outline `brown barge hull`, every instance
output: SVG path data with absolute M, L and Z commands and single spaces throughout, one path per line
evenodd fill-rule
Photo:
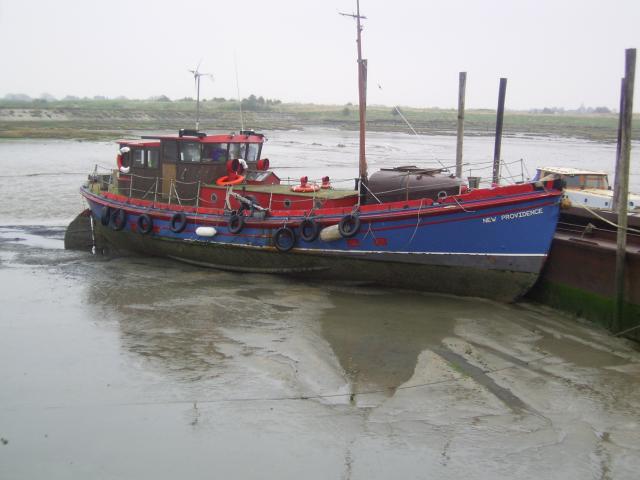
M 116 231 L 95 222 L 97 246 L 126 251 L 131 251 L 147 255 L 165 257 L 201 266 L 240 272 L 267 273 L 285 273 L 290 276 L 298 276 L 311 281 L 328 279 L 352 281 L 438 293 L 485 298 L 505 302 L 513 301 L 524 295 L 534 284 L 544 260 L 543 256 L 532 258 L 519 258 L 487 256 L 483 259 L 476 257 L 467 259 L 468 265 L 450 259 L 434 258 L 430 260 L 428 254 L 421 258 L 421 263 L 408 263 L 386 256 L 367 255 L 362 257 L 348 257 L 295 249 L 286 253 L 279 252 L 274 248 L 252 248 L 224 245 L 213 245 L 202 242 L 189 242 L 141 235 L 137 233 L 125 231 Z M 512 268 L 500 268 L 502 261 L 505 267 L 511 263 Z
M 558 231 L 554 237 L 548 259 L 537 283 L 527 296 L 534 300 L 594 322 L 601 325 L 615 333 L 626 331 L 640 325 L 640 250 L 638 244 L 629 244 L 626 257 L 625 284 L 626 295 L 622 317 L 618 323 L 613 317 L 615 292 L 614 288 L 615 282 L 616 244 L 614 236 L 601 231 L 596 235 L 582 236 L 578 233 L 572 233 Z M 640 327 L 623 335 L 629 338 L 640 340 Z

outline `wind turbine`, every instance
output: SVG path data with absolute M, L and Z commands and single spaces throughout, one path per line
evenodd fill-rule
M 201 73 L 199 70 L 202 59 L 194 70 L 187 70 L 193 74 L 196 88 L 197 92 L 197 101 L 196 124 L 196 130 L 199 130 L 199 105 L 200 79 L 202 76 L 209 77 L 213 82 L 213 75 L 206 73 Z

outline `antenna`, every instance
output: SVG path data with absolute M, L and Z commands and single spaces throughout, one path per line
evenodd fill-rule
M 241 131 L 244 130 L 244 125 L 243 116 L 242 105 L 240 95 L 239 82 L 238 75 L 237 58 L 235 50 L 234 53 L 234 62 L 236 79 L 237 95 L 239 107 L 240 115 L 241 127 Z
M 199 129 L 199 110 L 200 88 L 200 79 L 202 76 L 209 77 L 213 82 L 213 74 L 203 73 L 199 72 L 200 65 L 202 62 L 202 58 L 194 70 L 187 70 L 194 75 L 194 80 L 197 93 L 196 116 L 196 131 L 200 130 Z

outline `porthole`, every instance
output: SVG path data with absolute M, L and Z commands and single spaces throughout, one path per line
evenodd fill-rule
M 211 202 L 215 203 L 216 202 L 218 201 L 218 197 L 217 193 L 213 192 L 212 194 L 211 192 L 210 198 Z
M 283 202 L 284 207 L 286 208 L 290 208 L 292 203 L 290 199 L 286 198 Z

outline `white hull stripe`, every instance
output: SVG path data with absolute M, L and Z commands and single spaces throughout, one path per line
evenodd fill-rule
M 467 252 L 417 252 L 403 251 L 381 250 L 366 250 L 344 249 L 314 249 L 310 248 L 294 247 L 291 251 L 301 251 L 313 253 L 330 253 L 353 254 L 378 254 L 419 255 L 440 255 L 463 256 L 485 256 L 508 257 L 546 257 L 547 253 L 489 253 Z M 266 246 L 250 245 L 234 243 L 205 241 L 189 239 L 182 240 L 188 242 L 197 242 L 202 244 L 211 245 L 257 249 L 262 249 L 275 250 L 275 247 Z

